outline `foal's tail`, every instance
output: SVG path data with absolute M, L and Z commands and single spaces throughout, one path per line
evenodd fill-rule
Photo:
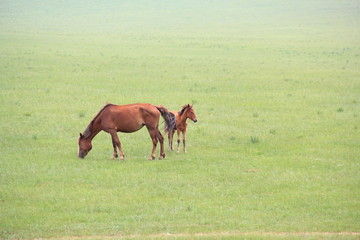
M 160 112 L 165 121 L 165 132 L 169 132 L 174 129 L 175 129 L 176 122 L 175 121 L 175 115 L 167 110 L 165 107 L 161 106 L 156 106 L 156 107 Z

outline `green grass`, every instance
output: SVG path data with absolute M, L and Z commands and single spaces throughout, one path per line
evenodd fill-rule
M 0 155 L 0 239 L 71 238 L 79 236 L 83 239 L 284 239 L 358 239 L 360 230 L 360 179 L 359 174 L 360 140 L 360 88 L 359 5 L 352 1 L 316 1 L 285 4 L 281 1 L 225 1 L 217 2 L 197 1 L 193 5 L 161 2 L 146 5 L 143 1 L 125 2 L 112 5 L 91 2 L 83 7 L 81 0 L 73 5 L 20 1 L 5 1 L 0 4 Z M 187 139 L 187 154 L 167 151 L 164 161 L 147 161 L 151 151 L 151 141 L 146 129 L 130 134 L 118 133 L 128 160 L 123 162 L 111 160 L 112 148 L 110 136 L 102 131 L 93 141 L 93 149 L 84 160 L 77 159 L 77 137 L 106 102 L 121 104 L 144 102 L 165 106 L 171 110 L 179 110 L 184 104 L 193 103 L 199 120 L 196 124 L 189 121 Z M 335 232 L 347 232 L 341 236 Z

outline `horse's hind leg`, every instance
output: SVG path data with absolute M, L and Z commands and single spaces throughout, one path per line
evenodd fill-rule
M 118 158 L 117 149 L 118 148 L 120 152 L 120 160 L 124 160 L 125 158 L 124 152 L 122 150 L 121 144 L 116 132 L 117 131 L 112 131 L 110 132 L 109 132 L 112 138 L 113 148 L 114 148 L 113 159 L 117 159 Z
M 163 160 L 161 159 L 165 158 L 164 142 L 164 138 L 159 130 L 157 128 L 156 136 L 160 143 L 160 153 L 159 160 Z
M 157 136 L 157 132 L 155 128 L 151 128 L 147 126 L 148 131 L 152 140 L 153 146 L 151 155 L 149 159 L 150 160 L 154 160 L 155 158 L 155 152 L 158 140 Z

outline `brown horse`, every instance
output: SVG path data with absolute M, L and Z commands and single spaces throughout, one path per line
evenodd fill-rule
M 174 115 L 165 108 L 161 106 L 155 106 L 145 103 L 139 103 L 141 104 L 118 105 L 108 104 L 103 107 L 90 123 L 84 132 L 80 136 L 78 140 L 78 158 L 84 158 L 92 148 L 91 140 L 102 130 L 111 135 L 114 150 L 113 157 L 114 159 L 118 158 L 117 148 L 119 149 L 121 161 L 125 159 L 125 155 L 122 149 L 121 144 L 117 135 L 117 132 L 131 133 L 139 130 L 144 126 L 146 126 L 152 140 L 153 146 L 150 159 L 155 160 L 155 152 L 158 140 L 160 143 L 160 160 L 165 158 L 164 144 L 163 146 L 164 139 L 158 128 L 160 115 L 161 114 L 165 121 L 165 131 L 167 132 L 175 126 L 175 120 Z
M 173 137 L 176 129 L 178 138 L 177 141 L 178 145 L 177 152 L 181 151 L 180 150 L 180 133 L 182 133 L 183 148 L 184 152 L 188 152 L 186 150 L 186 131 L 187 125 L 186 121 L 189 117 L 192 121 L 196 123 L 197 122 L 197 118 L 195 112 L 192 105 L 186 104 L 188 105 L 183 106 L 181 110 L 178 112 L 174 111 L 170 111 L 175 115 L 176 120 L 176 124 L 175 128 L 171 129 L 168 132 L 169 146 L 170 150 L 173 150 Z

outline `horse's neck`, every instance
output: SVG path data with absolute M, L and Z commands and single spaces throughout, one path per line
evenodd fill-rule
M 90 139 L 91 142 L 92 140 L 100 131 L 93 131 L 88 137 L 87 139 Z
M 91 123 L 84 132 L 84 134 L 83 134 L 85 138 L 85 139 L 89 139 L 91 140 L 101 131 L 96 129 L 98 128 L 94 128 L 94 123 Z

